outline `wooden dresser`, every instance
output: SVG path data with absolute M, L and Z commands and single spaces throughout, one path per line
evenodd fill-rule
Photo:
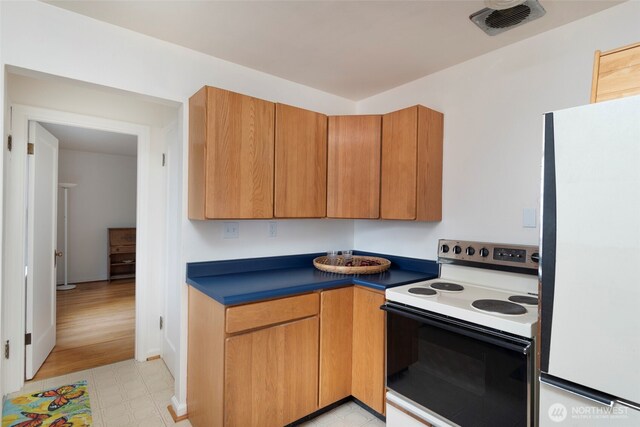
M 136 228 L 108 228 L 108 235 L 109 246 L 108 259 L 108 280 L 127 278 L 131 278 L 135 277 L 136 261 Z

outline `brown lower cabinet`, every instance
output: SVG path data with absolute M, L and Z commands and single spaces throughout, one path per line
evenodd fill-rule
M 384 414 L 385 376 L 385 323 L 386 319 L 385 312 L 379 308 L 385 302 L 384 292 L 356 286 L 354 288 L 352 362 L 352 387 L 351 394 L 356 398 L 380 414 Z
M 356 286 L 342 288 L 235 306 L 224 306 L 194 288 L 189 286 L 189 325 L 187 391 L 188 416 L 193 427 L 277 427 L 286 425 L 341 399 L 352 395 L 379 413 L 384 414 L 384 375 L 385 315 L 379 308 L 384 301 L 384 293 Z
M 318 334 L 318 316 L 307 318 L 227 338 L 225 345 L 225 407 L 224 426 L 283 426 L 317 410 Z
M 353 312 L 353 286 L 330 290 L 321 292 L 320 321 L 319 400 L 319 406 L 324 407 L 351 395 L 352 383 L 352 340 L 353 330 L 352 326 Z

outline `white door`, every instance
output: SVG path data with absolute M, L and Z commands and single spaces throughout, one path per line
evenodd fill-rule
M 26 312 L 26 333 L 31 335 L 31 344 L 26 346 L 25 376 L 27 380 L 32 379 L 54 347 L 56 339 L 56 238 L 58 162 L 58 140 L 37 122 L 29 122 L 29 143 L 34 146 L 33 154 L 28 157 L 27 261 Z

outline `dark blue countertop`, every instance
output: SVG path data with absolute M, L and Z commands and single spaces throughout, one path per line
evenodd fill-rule
M 313 267 L 313 259 L 324 254 L 320 253 L 299 255 L 219 261 L 187 263 L 187 283 L 224 305 L 232 305 L 297 294 L 321 289 L 325 289 L 352 284 L 356 284 L 380 290 L 409 283 L 435 278 L 438 274 L 438 265 L 433 261 L 354 251 L 358 255 L 380 256 L 390 260 L 392 264 L 390 269 L 382 273 L 367 275 L 350 275 L 322 272 Z

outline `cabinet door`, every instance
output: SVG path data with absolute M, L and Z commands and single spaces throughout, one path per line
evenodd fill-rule
M 288 424 L 316 411 L 318 407 L 318 343 L 319 323 L 318 316 L 283 325 L 283 347 L 280 353 L 284 356 L 283 399 L 283 425 Z
M 282 104 L 276 104 L 275 163 L 275 185 L 274 216 L 280 218 L 309 218 L 326 216 L 327 141 L 327 116 L 318 113 Z
M 417 107 L 412 107 L 383 115 L 382 128 L 381 181 L 381 219 L 397 219 L 412 220 L 416 218 L 417 155 L 417 135 L 418 131 L 417 120 Z
M 225 426 L 254 427 L 280 427 L 315 411 L 317 404 L 318 317 L 313 317 L 232 337 L 226 339 L 225 358 Z
M 379 413 L 384 414 L 385 360 L 385 314 L 379 307 L 385 302 L 384 293 L 358 287 L 354 287 L 353 326 L 352 390 L 352 395 Z
M 392 219 L 428 221 L 441 221 L 443 114 L 422 106 L 415 106 L 384 115 L 383 120 L 381 171 L 381 219 Z
M 341 399 L 351 395 L 352 353 L 353 287 L 325 291 L 321 292 L 320 315 L 320 369 L 319 392 L 319 406 L 324 407 Z
M 327 216 L 333 218 L 353 218 L 374 219 L 379 217 L 380 175 L 380 152 L 381 116 L 377 115 L 368 116 L 329 116 L 328 133 L 327 212 Z
M 274 120 L 275 108 L 273 103 L 220 89 L 209 87 L 207 92 L 206 157 L 205 175 L 206 189 L 206 217 L 211 219 L 220 218 L 235 218 L 239 219 L 268 218 L 273 216 L 274 129 Z
M 418 167 L 417 174 L 417 194 L 416 221 L 442 221 L 442 178 L 443 156 L 443 137 L 444 115 L 437 111 L 418 105 L 417 163 Z

